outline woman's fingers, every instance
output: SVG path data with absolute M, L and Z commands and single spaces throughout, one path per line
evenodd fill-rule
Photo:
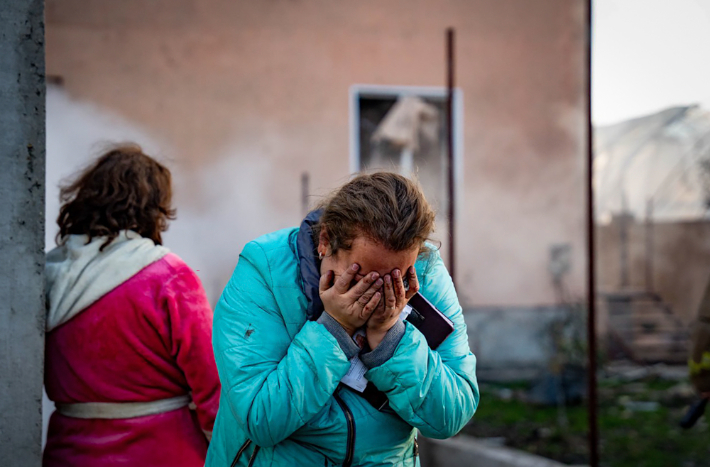
M 407 276 L 409 287 L 406 293 L 406 299 L 409 300 L 412 296 L 418 292 L 419 288 L 419 284 L 417 275 L 414 266 L 410 266 L 407 272 Z
M 383 283 L 382 279 L 378 278 L 375 281 L 370 283 L 368 288 L 357 298 L 357 302 L 363 307 L 366 306 L 373 296 L 381 288 Z M 364 279 L 357 284 L 359 285 L 363 283 Z
M 367 304 L 363 308 L 360 316 L 362 320 L 367 320 L 373 312 L 377 307 L 381 299 L 381 291 L 376 291 L 371 297 Z
M 373 283 L 379 280 L 379 273 L 375 272 L 370 272 L 365 276 L 354 286 L 348 291 L 348 293 L 353 302 L 357 300 L 364 294 L 372 287 Z M 363 305 L 368 302 L 367 301 L 361 302 Z M 381 285 L 376 288 L 382 287 Z M 368 299 L 369 302 L 369 296 Z
M 392 274 L 393 278 L 394 289 L 397 306 L 403 306 L 407 299 L 406 296 L 406 289 L 405 289 L 401 272 L 399 269 L 395 269 Z
M 319 284 L 319 292 L 322 293 L 329 289 L 330 288 L 330 284 L 332 280 L 333 275 L 333 271 L 329 270 L 324 274 L 320 277 Z
M 336 280 L 334 286 L 336 290 L 339 294 L 345 294 L 349 289 L 351 283 L 357 273 L 359 269 L 359 265 L 356 263 L 354 263 Z
M 385 300 L 386 314 L 392 312 L 397 306 L 397 299 L 395 294 L 393 282 L 391 274 L 387 274 L 384 279 L 385 285 L 384 289 L 385 295 Z

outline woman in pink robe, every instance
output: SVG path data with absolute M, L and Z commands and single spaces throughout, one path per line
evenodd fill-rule
M 109 151 L 72 184 L 62 189 L 62 206 L 58 222 L 60 226 L 58 247 L 47 254 L 47 292 L 48 308 L 46 346 L 45 383 L 48 396 L 58 406 L 51 418 L 43 466 L 152 466 L 203 467 L 210 435 L 218 407 L 220 387 L 211 345 L 212 313 L 198 277 L 180 258 L 161 246 L 160 234 L 175 213 L 170 207 L 170 171 L 131 145 Z

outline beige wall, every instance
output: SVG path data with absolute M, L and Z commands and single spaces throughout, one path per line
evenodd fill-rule
M 235 189 L 228 170 L 219 170 L 210 191 L 215 196 L 248 197 L 270 215 L 263 228 L 294 225 L 300 220 L 300 173 L 308 170 L 314 192 L 321 194 L 347 179 L 349 167 L 349 88 L 354 84 L 440 86 L 445 81 L 444 32 L 449 25 L 457 29 L 457 81 L 464 98 L 464 152 L 457 259 L 459 292 L 465 305 L 540 305 L 555 301 L 547 270 L 549 244 L 572 243 L 574 265 L 568 281 L 572 294 L 582 297 L 584 290 L 584 72 L 584 2 L 580 0 L 363 0 L 344 2 L 305 0 L 228 1 L 224 0 L 159 0 L 153 1 L 47 0 L 47 73 L 62 76 L 68 95 L 114 112 L 166 143 L 175 167 L 189 180 L 190 174 L 211 166 L 237 168 L 266 163 L 261 195 Z M 178 188 L 180 206 L 205 211 L 214 202 L 196 182 Z M 232 217 L 227 204 L 212 219 Z M 207 235 L 213 227 L 208 220 L 201 227 Z M 232 267 L 219 269 L 220 277 L 228 275 Z M 239 219 L 253 225 L 256 219 Z M 236 164 L 223 166 L 225 159 Z

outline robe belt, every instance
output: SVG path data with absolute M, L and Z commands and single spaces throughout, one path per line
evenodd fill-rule
M 189 405 L 191 401 L 191 397 L 187 394 L 175 397 L 146 402 L 94 402 L 72 403 L 57 403 L 56 406 L 59 413 L 68 417 L 84 419 L 123 419 L 139 417 L 167 412 L 181 408 Z

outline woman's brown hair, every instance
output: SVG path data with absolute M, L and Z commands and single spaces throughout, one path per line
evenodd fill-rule
M 364 235 L 393 251 L 404 251 L 416 247 L 424 252 L 424 243 L 433 231 L 435 214 L 417 183 L 396 173 L 386 172 L 378 172 L 370 174 L 363 174 L 356 177 L 337 190 L 319 206 L 323 211 L 318 225 L 313 229 L 317 244 L 320 231 L 324 226 L 331 249 L 331 254 L 336 253 L 338 249 L 350 249 L 355 238 Z
M 61 209 L 57 220 L 60 230 L 56 237 L 59 244 L 68 234 L 83 234 L 89 236 L 89 241 L 95 237 L 104 236 L 109 237 L 100 249 L 108 245 L 123 230 L 131 230 L 162 245 L 161 233 L 168 229 L 168 221 L 175 218 L 175 210 L 171 206 L 172 195 L 171 174 L 167 168 L 144 153 L 139 145 L 119 145 L 103 154 L 97 161 L 77 175 L 72 182 L 61 187 L 60 194 Z

